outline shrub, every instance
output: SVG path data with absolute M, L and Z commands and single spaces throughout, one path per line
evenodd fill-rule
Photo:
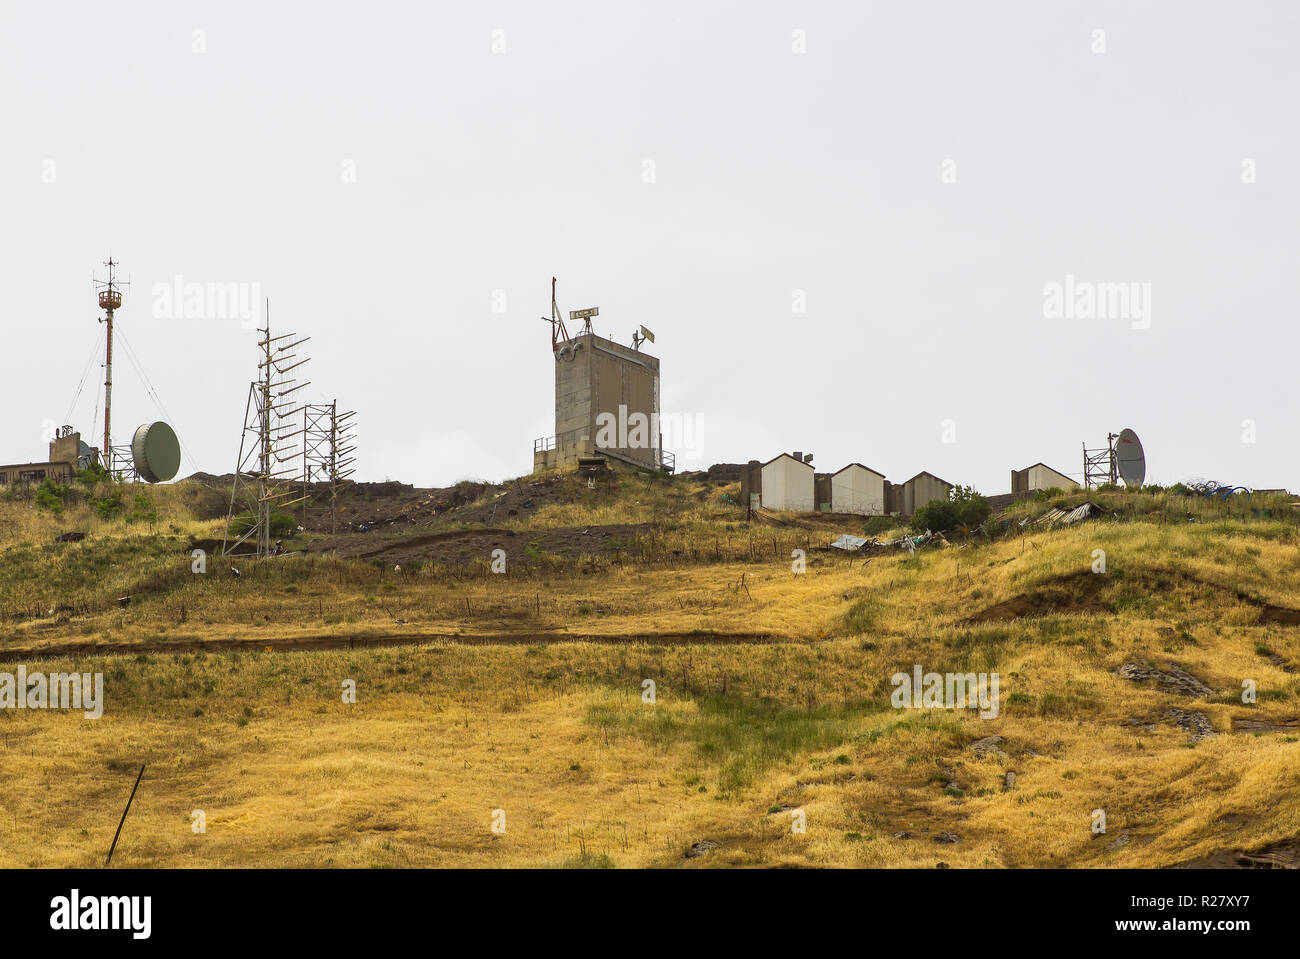
M 868 517 L 864 525 L 864 536 L 871 537 L 887 531 L 898 525 L 898 521 L 895 517 L 885 516 L 872 516 Z
M 126 517 L 127 522 L 146 521 L 152 523 L 157 521 L 157 512 L 153 509 L 151 499 L 144 493 L 137 493 L 134 499 L 133 511 Z
M 111 478 L 105 468 L 97 462 L 93 462 L 87 469 L 76 471 L 76 480 L 86 487 L 92 487 L 101 482 L 110 482 Z
M 70 491 L 70 487 L 56 483 L 46 476 L 41 482 L 34 496 L 34 500 L 38 508 L 45 509 L 55 513 L 60 512 L 64 505 L 65 498 Z
M 912 519 L 912 528 L 918 532 L 929 530 L 936 532 L 967 532 L 981 525 L 989 516 L 991 509 L 986 498 L 968 486 L 956 486 L 949 490 L 948 500 L 934 500 L 917 510 Z
M 273 538 L 281 539 L 291 537 L 297 530 L 298 524 L 296 519 L 292 514 L 281 512 L 273 512 L 270 518 L 270 531 Z
M 282 539 L 290 537 L 297 529 L 298 524 L 296 519 L 292 514 L 281 512 L 272 512 L 270 519 L 270 534 L 273 539 Z M 246 512 L 233 517 L 231 521 L 231 531 L 237 536 L 242 536 L 255 526 L 257 519 L 252 513 Z
M 122 489 L 118 486 L 113 486 L 103 498 L 91 498 L 90 503 L 92 507 L 101 518 L 107 520 L 112 518 L 123 510 L 122 497 Z

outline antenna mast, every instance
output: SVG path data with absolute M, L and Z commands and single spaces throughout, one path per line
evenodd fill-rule
M 111 443 L 112 348 L 113 344 L 113 326 L 114 312 L 122 307 L 122 292 L 115 281 L 115 269 L 119 264 L 111 258 L 111 253 L 110 258 L 104 263 L 108 271 L 107 281 L 93 280 L 98 290 L 98 306 L 105 311 L 105 316 L 99 320 L 106 324 L 105 375 L 105 391 L 103 449 L 103 464 L 109 473 L 113 473 L 114 459 Z
M 312 404 L 303 407 L 303 505 L 301 509 L 305 520 L 310 512 L 329 511 L 330 533 L 335 533 L 338 488 L 354 471 L 356 442 L 354 411 L 339 413 L 335 400 L 328 404 Z M 320 497 L 325 491 L 319 489 L 320 483 L 327 483 L 329 504 L 327 508 L 320 505 Z
M 1084 442 L 1083 447 L 1084 488 L 1088 489 L 1105 484 L 1116 485 L 1118 481 L 1118 473 L 1114 441 L 1118 438 L 1118 434 L 1108 433 L 1108 446 L 1104 449 L 1089 449 Z
M 552 326 L 552 349 L 553 353 L 559 349 L 562 341 L 566 345 L 571 341 L 559 309 L 556 297 L 556 289 L 557 279 L 552 277 L 552 317 L 542 317 L 543 321 L 550 322 Z
M 271 538 L 272 511 L 296 505 L 305 498 L 286 500 L 293 493 L 290 476 L 296 471 L 290 464 L 303 454 L 298 439 L 305 430 L 295 429 L 294 419 L 304 408 L 292 408 L 295 401 L 286 398 L 309 385 L 309 381 L 300 383 L 288 374 L 309 361 L 309 357 L 298 359 L 294 350 L 311 338 L 294 339 L 294 333 L 271 336 L 268 301 L 266 307 L 267 320 L 258 346 L 262 353 L 258 368 L 258 379 L 250 383 L 244 427 L 232 491 L 222 552 L 224 556 L 251 555 L 261 558 L 277 555 L 279 551 Z M 236 553 L 237 548 L 256 538 L 253 552 Z M 252 522 L 236 524 L 236 505 L 244 509 L 239 518 L 250 516 Z

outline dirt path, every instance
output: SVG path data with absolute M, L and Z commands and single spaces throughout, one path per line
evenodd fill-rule
M 54 643 L 37 647 L 19 647 L 0 650 L 0 663 L 65 657 L 242 651 L 251 652 L 300 652 L 324 650 L 380 648 L 432 644 L 472 645 L 528 645 L 554 643 L 573 643 L 683 645 L 734 645 L 803 642 L 791 637 L 765 632 L 724 633 L 717 632 L 613 634 L 542 632 L 531 630 L 518 632 L 476 633 L 436 633 L 320 634 L 283 638 L 219 638 L 207 640 L 167 640 L 107 643 L 86 642 Z

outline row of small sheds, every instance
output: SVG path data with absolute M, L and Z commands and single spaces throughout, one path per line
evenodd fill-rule
M 924 470 L 901 484 L 891 484 L 881 472 L 860 463 L 850 463 L 834 473 L 816 473 L 811 463 L 812 455 L 782 453 L 764 463 L 752 459 L 741 471 L 741 500 L 754 508 L 804 512 L 821 511 L 867 515 L 912 515 L 916 509 L 935 499 L 946 499 L 954 485 Z

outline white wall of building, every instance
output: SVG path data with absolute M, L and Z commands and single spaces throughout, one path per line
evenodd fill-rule
M 762 507 L 769 510 L 814 511 L 814 470 L 811 465 L 798 462 L 792 456 L 783 455 L 762 467 Z
M 884 477 L 856 464 L 852 464 L 831 476 L 831 508 L 833 512 L 866 515 L 882 515 L 885 510 Z
M 1079 488 L 1080 484 L 1068 477 L 1044 465 L 1040 464 L 1030 468 L 1027 480 L 1028 490 L 1041 490 L 1056 488 L 1066 491 Z

